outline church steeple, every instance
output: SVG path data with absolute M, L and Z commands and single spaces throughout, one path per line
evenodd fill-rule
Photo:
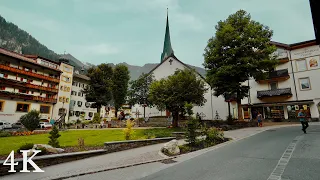
M 164 42 L 163 51 L 161 55 L 161 62 L 166 58 L 174 53 L 171 45 L 170 34 L 169 27 L 168 12 L 168 7 L 167 9 L 167 15 L 166 28 Z

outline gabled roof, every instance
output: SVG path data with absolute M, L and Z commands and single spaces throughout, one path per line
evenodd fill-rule
M 205 77 L 204 77 L 198 72 L 194 69 L 188 65 L 179 60 L 174 54 L 171 54 L 171 55 L 167 57 L 160 63 L 149 72 L 148 75 L 152 74 L 155 69 L 156 69 L 169 59 L 172 58 L 176 60 L 183 65 L 189 69 L 194 70 L 195 70 L 196 74 L 200 76 L 202 79 L 206 81 Z
M 39 66 L 47 68 L 53 70 L 60 72 L 62 72 L 58 69 L 57 69 L 50 67 L 40 64 L 37 63 L 34 59 L 26 57 L 24 55 L 13 52 L 3 48 L 0 48 L 0 54 L 1 54 L 17 59 L 33 64 Z
M 85 80 L 90 81 L 90 77 L 86 76 L 86 75 L 74 73 L 73 76 L 77 78 L 84 79 Z
M 48 59 L 44 57 L 37 55 L 23 55 L 23 56 L 33 59 L 35 59 L 39 58 L 50 62 L 54 63 L 58 65 L 60 65 L 60 63 L 52 60 L 50 59 Z

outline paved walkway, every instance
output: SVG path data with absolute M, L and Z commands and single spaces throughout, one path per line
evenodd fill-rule
M 42 169 L 46 172 L 44 173 L 18 173 L 3 177 L 0 179 L 7 180 L 25 180 L 23 179 L 29 180 L 33 179 L 38 180 L 57 179 L 55 178 L 66 177 L 82 173 L 86 173 L 103 170 L 115 168 L 123 166 L 127 166 L 129 164 L 134 164 L 143 163 L 149 161 L 153 161 L 160 160 L 168 158 L 158 153 L 163 144 L 157 144 L 144 147 L 107 154 L 89 158 L 71 162 L 50 166 Z M 248 128 L 236 130 L 228 131 L 225 132 L 225 136 L 233 139 L 234 140 L 239 140 L 251 136 L 269 129 L 291 126 L 300 126 L 299 125 L 289 125 L 273 126 L 257 128 Z M 185 140 L 179 140 L 179 144 L 183 144 Z M 312 123 L 309 124 L 312 125 Z

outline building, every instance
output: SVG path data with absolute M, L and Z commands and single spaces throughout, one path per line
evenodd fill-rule
M 252 78 L 247 82 L 250 87 L 249 97 L 242 100 L 244 118 L 247 119 L 255 118 L 258 111 L 263 114 L 265 119 L 288 119 L 292 120 L 297 119 L 297 114 L 300 109 L 304 109 L 313 120 L 319 120 L 320 96 L 320 84 L 317 82 L 320 74 L 320 63 L 319 59 L 320 55 L 320 47 L 316 44 L 316 40 L 302 42 L 289 45 L 275 42 L 271 42 L 278 48 L 275 54 L 278 56 L 279 64 L 274 71 L 269 73 L 269 77 L 265 80 L 256 80 Z M 237 106 L 236 102 L 232 101 L 231 106 L 233 109 L 232 115 L 237 118 Z
M 86 101 L 85 96 L 85 94 L 81 91 L 89 84 L 90 78 L 82 74 L 81 74 L 77 71 L 75 71 L 73 75 L 73 79 L 72 83 L 71 94 L 70 108 L 69 119 L 70 122 L 74 121 L 81 120 L 80 115 L 83 115 L 85 121 L 86 120 L 92 120 L 94 113 L 98 113 L 96 108 L 91 108 L 91 103 Z
M 174 74 L 177 69 L 191 68 L 176 57 L 172 48 L 170 37 L 169 25 L 168 14 L 167 15 L 166 27 L 163 51 L 161 55 L 161 63 L 159 64 L 153 69 L 148 73 L 153 75 L 156 81 L 167 77 Z M 227 115 L 227 103 L 225 103 L 223 97 L 217 97 L 213 96 L 213 93 L 208 83 L 205 82 L 206 87 L 210 90 L 204 95 L 206 100 L 207 100 L 204 106 L 196 106 L 193 108 L 194 114 L 199 113 L 203 118 L 201 119 L 210 119 L 210 120 L 214 119 L 216 112 L 218 112 L 220 117 L 224 119 Z M 151 108 L 145 107 L 145 113 L 148 117 L 155 116 L 168 115 L 168 113 L 159 111 L 155 108 Z M 136 113 L 143 114 L 143 109 L 140 105 L 136 105 L 132 107 L 132 112 L 136 114 Z M 199 74 L 197 74 L 200 79 L 206 80 Z
M 59 63 L 54 62 L 50 60 L 42 58 L 31 58 L 0 48 L 0 120 L 12 123 L 17 122 L 21 116 L 33 109 L 40 111 L 41 115 L 41 119 L 51 119 L 54 113 L 54 107 L 57 102 L 59 94 L 59 86 L 62 73 Z

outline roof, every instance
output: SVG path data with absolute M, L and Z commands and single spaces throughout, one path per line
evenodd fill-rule
M 315 38 L 314 40 L 310 40 L 296 43 L 290 44 L 286 44 L 273 41 L 271 41 L 271 44 L 275 45 L 275 46 L 284 48 L 288 50 L 292 50 L 306 47 L 314 45 L 317 45 Z
M 171 54 L 171 55 L 167 57 L 160 63 L 155 67 L 148 73 L 149 75 L 156 69 L 160 66 L 170 58 L 172 58 L 176 60 L 182 64 L 189 69 L 194 70 L 193 68 L 179 60 L 174 54 Z M 206 80 L 199 72 L 195 71 L 202 79 L 206 81 Z
M 39 58 L 44 60 L 57 64 L 58 65 L 61 63 L 48 59 L 38 55 L 22 55 L 29 58 L 35 59 Z
M 90 81 L 90 77 L 89 77 L 85 75 L 74 73 L 73 75 L 74 77 L 86 80 Z
M 44 65 L 38 64 L 35 60 L 24 56 L 24 55 L 16 53 L 0 47 L 0 54 L 1 54 L 17 59 L 33 64 L 39 66 L 47 68 L 53 70 L 60 72 L 61 72 L 61 70 L 50 67 Z

